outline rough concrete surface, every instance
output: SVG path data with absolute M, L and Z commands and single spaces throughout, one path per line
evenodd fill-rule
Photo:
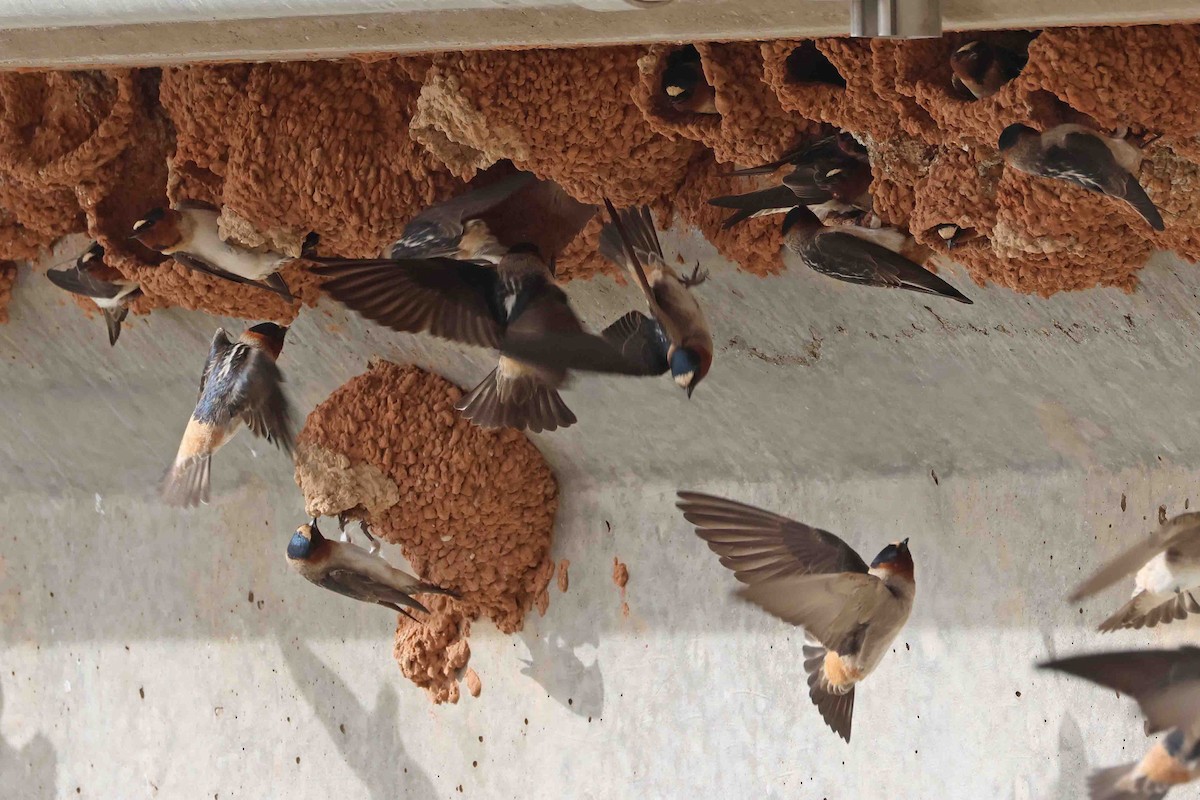
M 86 318 L 39 275 L 22 273 L 8 325 L 0 327 L 0 477 L 0 796 L 21 798 L 506 797 L 1031 798 L 1080 798 L 1087 770 L 1136 758 L 1146 745 L 1133 704 L 1089 685 L 1033 671 L 1033 660 L 1088 649 L 1190 640 L 1196 622 L 1103 637 L 1091 631 L 1123 598 L 1127 585 L 1075 607 L 1061 599 L 1074 581 L 1155 525 L 1160 504 L 1171 515 L 1200 502 L 1195 357 L 1200 270 L 1161 256 L 1151 261 L 1136 295 L 1100 289 L 1042 300 L 969 285 L 960 269 L 948 276 L 976 300 L 974 307 L 838 284 L 797 267 L 765 280 L 737 273 L 694 235 L 668 236 L 663 244 L 714 266 L 711 281 L 700 289 L 720 342 L 712 373 L 690 402 L 667 380 L 582 379 L 563 395 L 581 421 L 571 429 L 533 438 L 561 480 L 561 503 L 552 558 L 570 560 L 570 588 L 512 639 L 477 623 L 470 664 L 483 684 L 481 696 L 435 708 L 390 659 L 395 615 L 316 590 L 287 571 L 282 551 L 304 508 L 289 465 L 274 450 L 242 437 L 215 457 L 212 506 L 188 512 L 163 508 L 152 495 L 185 423 L 215 318 L 174 310 L 131 319 L 116 349 L 108 349 L 101 320 Z M 800 673 L 800 633 L 730 595 L 735 583 L 672 507 L 679 486 L 727 494 L 832 529 L 868 555 L 896 537 L 911 536 L 919 588 L 913 617 L 880 668 L 858 691 L 853 742 L 847 746 L 821 725 Z M 376 355 L 425 365 L 466 386 L 490 370 L 488 353 L 373 329 L 328 303 L 301 313 L 280 362 L 299 411 L 305 413 Z M 578 309 L 592 323 L 611 320 L 637 299 L 632 289 L 601 278 L 569 287 Z M 614 557 L 629 566 L 625 596 L 611 581 Z

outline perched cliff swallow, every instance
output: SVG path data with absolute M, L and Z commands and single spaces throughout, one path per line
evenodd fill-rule
M 272 323 L 261 323 L 248 329 L 235 341 L 231 342 L 223 328 L 216 331 L 202 375 L 198 401 L 185 430 L 175 461 L 163 480 L 160 493 L 166 503 L 186 507 L 208 502 L 210 495 L 211 456 L 235 435 L 243 421 L 253 434 L 274 443 L 290 456 L 294 445 L 290 405 L 282 389 L 283 377 L 276 363 L 288 329 Z
M 799 165 L 781 181 L 783 185 L 744 194 L 718 197 L 707 201 L 713 206 L 736 209 L 723 223 L 724 230 L 746 219 L 770 214 L 785 213 L 798 206 L 826 206 L 826 212 L 854 209 L 864 212 L 870 212 L 873 205 L 870 190 L 872 174 L 869 164 L 844 156 L 836 158 L 823 158 L 812 163 Z
M 945 242 L 948 250 L 953 250 L 957 247 L 981 237 L 982 233 L 975 228 L 962 226 L 952 223 L 945 223 L 934 226 L 933 230 L 941 240 Z
M 667 65 L 662 75 L 662 91 L 671 107 L 677 110 L 709 115 L 719 114 L 715 104 L 715 91 L 704 75 L 700 55 L 693 46 L 671 54 L 668 58 Z
M 543 258 L 531 245 L 512 246 L 494 268 L 488 264 L 443 258 L 339 260 L 318 258 L 313 272 L 327 278 L 322 288 L 330 295 L 364 317 L 399 332 L 429 334 L 461 343 L 498 349 L 507 335 L 549 342 L 568 335 L 592 338 L 611 351 L 601 338 L 586 334 Z M 551 431 L 577 421 L 556 391 L 568 378 L 566 369 L 544 367 L 506 352 L 496 369 L 461 401 L 459 408 L 467 418 L 482 426 Z M 620 366 L 617 353 L 603 353 L 614 366 Z
M 1027 56 L 1000 46 L 980 41 L 972 41 L 961 47 L 952 54 L 950 62 L 954 77 L 975 99 L 983 99 L 994 94 L 1007 83 L 1017 77 L 1026 65 Z
M 729 176 L 749 176 L 773 173 L 786 166 L 797 167 L 812 165 L 820 161 L 838 161 L 846 157 L 869 165 L 869 156 L 865 147 L 851 134 L 844 131 L 836 133 L 792 149 L 776 160 L 760 165 L 734 170 L 725 174 Z
M 299 526 L 287 546 L 287 561 L 293 570 L 314 584 L 359 601 L 384 606 L 417 621 L 405 608 L 428 613 L 428 609 L 412 596 L 423 593 L 460 597 L 456 592 L 423 581 L 389 565 L 383 558 L 375 556 L 356 546 L 327 539 L 320 533 L 315 517 L 309 524 Z
M 1106 632 L 1127 628 L 1138 629 L 1168 623 L 1200 610 L 1200 513 L 1193 512 L 1180 515 L 1166 522 L 1151 536 L 1138 542 L 1111 561 L 1072 592 L 1068 599 L 1073 603 L 1097 593 L 1137 570 L 1132 598 L 1099 626 L 1099 631 Z
M 886 546 L 869 566 L 852 548 L 834 534 L 742 503 L 693 492 L 679 491 L 677 505 L 727 569 L 733 570 L 736 578 L 747 585 L 742 596 L 789 623 L 804 627 L 811 641 L 802 649 L 811 699 L 831 729 L 849 742 L 856 685 L 876 668 L 910 615 L 915 595 L 914 566 L 906 540 Z
M 1014 168 L 1035 176 L 1063 181 L 1085 189 L 1124 201 L 1134 208 L 1155 231 L 1165 230 L 1161 215 L 1136 178 L 1142 159 L 1141 151 L 1124 139 L 1105 136 L 1082 126 L 1070 124 L 1060 125 L 1041 134 L 1027 126 L 1016 124 L 1006 127 L 999 138 L 998 147 L 1005 161 Z
M 1041 668 L 1056 670 L 1080 677 L 1133 698 L 1146 716 L 1146 734 L 1169 731 L 1165 739 L 1155 744 L 1140 761 L 1097 771 L 1089 779 L 1090 797 L 1094 800 L 1126 800 L 1162 798 L 1171 787 L 1200 779 L 1200 648 L 1184 647 L 1177 650 L 1148 650 L 1102 653 L 1068 658 L 1040 664 Z
M 279 253 L 246 248 L 221 238 L 218 227 L 219 213 L 213 209 L 190 205 L 181 205 L 175 208 L 156 208 L 135 224 L 131 237 L 151 249 L 169 256 L 185 267 L 217 277 L 271 291 L 290 301 L 294 299 L 278 270 L 296 259 Z
M 102 312 L 106 323 L 110 345 L 115 345 L 121 331 L 121 326 L 129 311 L 129 304 L 142 295 L 139 283 L 118 276 L 106 279 L 101 276 L 107 272 L 117 273 L 104 263 L 104 249 L 99 243 L 93 243 L 76 261 L 75 267 L 68 269 L 49 269 L 46 274 L 49 280 L 58 287 L 73 294 L 89 298 Z
M 486 259 L 495 264 L 504 253 L 487 246 L 489 234 L 486 227 L 471 223 L 536 180 L 530 172 L 518 172 L 481 188 L 470 188 L 461 195 L 434 205 L 421 212 L 406 225 L 401 238 L 389 247 L 385 255 L 392 259 L 447 257 L 469 259 Z
M 830 277 L 853 283 L 878 287 L 902 289 L 941 296 L 970 305 L 972 301 L 938 276 L 902 255 L 879 243 L 880 232 L 852 226 L 824 227 L 811 209 L 800 207 L 789 212 L 783 223 L 784 243 L 788 250 L 798 255 L 812 269 Z

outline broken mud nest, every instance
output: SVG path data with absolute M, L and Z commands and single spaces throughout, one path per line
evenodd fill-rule
M 516 431 L 487 431 L 472 425 L 453 409 L 463 392 L 442 378 L 414 367 L 379 361 L 334 392 L 310 414 L 298 439 L 296 475 L 310 515 L 335 515 L 346 510 L 367 521 L 376 535 L 399 546 L 419 578 L 459 591 L 462 599 L 422 596 L 431 613 L 419 625 L 399 616 L 394 654 L 402 672 L 439 702 L 458 701 L 458 679 L 469 658 L 468 637 L 472 621 L 484 615 L 505 633 L 517 632 L 533 603 L 545 604 L 555 565 L 549 554 L 558 502 L 556 481 L 538 450 Z
M 1133 288 L 1138 270 L 1155 247 L 1200 257 L 1200 208 L 1191 201 L 1200 171 L 1200 89 L 1186 71 L 1200 60 L 1200 25 L 1172 25 L 955 33 L 938 40 L 903 41 L 831 39 L 695 44 L 718 113 L 708 116 L 675 112 L 660 97 L 662 69 L 679 45 L 483 52 L 314 62 L 0 75 L 0 260 L 31 260 L 66 233 L 86 233 L 106 245 L 108 263 L 144 287 L 134 312 L 177 306 L 248 318 L 288 321 L 320 295 L 317 282 L 299 261 L 283 270 L 298 302 L 197 274 L 126 239 L 132 223 L 152 206 L 194 199 L 223 207 L 223 229 L 243 244 L 296 253 L 307 232 L 320 233 L 322 255 L 375 255 L 421 207 L 460 191 L 464 181 L 502 159 L 556 182 L 581 202 L 648 203 L 701 229 L 725 256 L 757 275 L 780 270 L 778 220 L 756 221 L 726 233 L 706 205 L 707 194 L 756 187 L 719 176 L 728 166 L 768 159 L 832 126 L 849 130 L 869 146 L 875 178 L 873 190 L 881 216 L 936 247 L 926 232 L 942 222 L 976 223 L 982 236 L 957 255 L 977 281 L 1042 295 L 1099 285 Z M 1112 202 L 1060 183 L 1025 180 L 997 167 L 996 138 L 1014 121 L 1045 128 L 1066 121 L 1160 137 L 1147 151 L 1139 178 L 1162 211 L 1168 229 L 1156 235 Z M 973 38 L 1028 52 L 1022 73 L 991 97 L 969 102 L 950 88 L 949 55 Z M 593 250 L 599 224 L 595 220 L 558 253 L 564 279 L 586 278 L 608 268 Z

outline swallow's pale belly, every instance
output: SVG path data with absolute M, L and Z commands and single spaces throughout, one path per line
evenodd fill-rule
M 1134 594 L 1143 591 L 1165 595 L 1173 594 L 1200 586 L 1200 564 L 1193 561 L 1171 563 L 1166 553 L 1161 553 L 1146 564 L 1137 574 Z

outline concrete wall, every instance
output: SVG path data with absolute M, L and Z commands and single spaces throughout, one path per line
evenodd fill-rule
M 393 615 L 316 590 L 287 572 L 282 549 L 304 512 L 288 466 L 278 455 L 242 438 L 217 457 L 213 506 L 188 513 L 164 508 L 153 499 L 153 485 L 175 449 L 215 320 L 174 310 L 134 321 L 110 351 L 99 319 L 86 320 L 39 275 L 23 275 L 9 325 L 0 328 L 0 482 L 0 796 L 17 798 L 514 797 L 1048 798 L 1078 798 L 1087 769 L 1135 758 L 1148 745 L 1129 701 L 1031 669 L 1034 659 L 1102 646 L 1132 646 L 1194 638 L 1195 624 L 1101 638 L 1090 629 L 1122 600 L 1125 586 L 1079 608 L 1061 599 L 1073 581 L 1154 525 L 1160 504 L 1171 514 L 1199 501 L 1196 357 L 1200 271 L 1159 257 L 1136 295 L 1100 290 L 1046 301 L 968 286 L 961 271 L 949 275 L 978 302 L 972 307 L 844 286 L 799 269 L 765 281 L 735 274 L 692 235 L 665 242 L 716 266 L 702 293 L 718 331 L 717 365 L 690 403 L 667 382 L 584 379 L 566 397 L 581 419 L 576 428 L 535 439 L 563 481 L 554 557 L 571 559 L 571 588 L 514 638 L 478 625 L 470 644 L 484 694 L 437 708 L 402 678 L 391 659 Z M 679 486 L 728 494 L 830 528 L 870 555 L 898 536 L 911 536 L 919 588 L 914 616 L 891 654 L 858 693 L 853 742 L 847 746 L 826 729 L 808 700 L 800 665 L 801 633 L 731 596 L 735 583 L 672 507 Z M 376 354 L 431 366 L 465 384 L 484 374 L 487 354 L 367 328 L 332 306 L 302 314 L 281 360 L 296 404 L 305 412 Z M 569 287 L 579 309 L 593 322 L 610 319 L 635 299 L 631 289 L 602 280 Z M 629 565 L 628 617 L 610 575 L 614 556 Z

